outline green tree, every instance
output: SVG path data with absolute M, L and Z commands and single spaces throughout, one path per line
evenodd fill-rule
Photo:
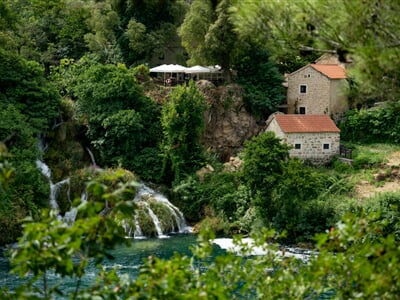
M 2 1 L 0 4 L 0 47 L 10 50 L 15 50 L 15 33 L 17 21 L 17 14 L 13 13 L 11 8 L 8 2 Z
M 0 66 L 0 144 L 8 150 L 8 160 L 12 165 L 14 170 L 13 175 L 8 184 L 8 188 L 0 197 L 1 204 L 0 209 L 0 244 L 13 242 L 21 233 L 20 220 L 28 215 L 36 217 L 39 209 L 48 205 L 49 185 L 36 166 L 36 161 L 39 157 L 38 141 L 37 136 L 50 128 L 55 119 L 59 116 L 60 97 L 56 89 L 45 79 L 43 69 L 35 62 L 26 60 L 10 51 L 0 48 L 0 58 L 2 62 Z
M 72 90 L 74 95 L 77 99 L 76 104 L 76 111 L 77 115 L 87 127 L 87 135 L 90 141 L 100 153 L 99 164 L 113 166 L 119 164 L 130 169 L 134 169 L 140 175 L 143 168 L 143 162 L 140 158 L 147 159 L 150 149 L 156 150 L 161 137 L 160 108 L 152 99 L 145 97 L 139 85 L 135 80 L 133 73 L 123 65 L 103 65 L 89 61 L 82 61 L 82 66 L 77 66 L 73 71 L 77 72 L 74 79 L 75 85 Z M 157 173 L 152 176 L 156 177 Z
M 84 37 L 90 51 L 95 54 L 99 62 L 113 64 L 124 62 L 123 61 L 121 50 L 117 43 L 117 36 L 116 32 L 120 25 L 120 20 L 118 15 L 112 8 L 109 1 L 98 1 L 91 8 L 91 16 L 88 21 L 90 31 Z
M 41 0 L 23 1 L 16 1 L 4 0 L 14 12 L 18 12 L 16 21 L 13 30 L 14 34 L 13 47 L 18 53 L 27 59 L 34 60 L 42 64 L 48 73 L 50 66 L 58 64 L 58 61 L 63 58 L 80 58 L 88 49 L 84 41 L 84 36 L 88 31 L 87 21 L 89 17 L 89 9 L 90 3 L 74 0 L 46 1 Z
M 281 103 L 285 97 L 284 93 L 284 89 L 282 85 L 283 79 L 277 68 L 277 65 L 272 61 L 268 52 L 264 50 L 250 50 L 250 49 L 243 54 L 235 65 L 238 73 L 237 78 L 238 83 L 244 87 L 245 91 L 244 101 L 246 102 L 247 109 L 260 118 L 267 118 L 269 115 L 277 110 L 277 105 Z
M 274 212 L 273 221 L 273 228 L 279 232 L 287 231 L 285 238 L 291 241 L 295 240 L 304 234 L 301 230 L 302 213 L 306 210 L 307 205 L 317 198 L 324 189 L 322 185 L 323 181 L 320 179 L 322 175 L 315 172 L 313 168 L 305 166 L 303 162 L 299 159 L 291 158 L 284 167 L 282 176 L 276 184 L 271 200 Z M 313 216 L 309 216 L 309 220 L 303 220 L 306 222 L 314 222 Z M 323 227 L 327 222 L 317 225 Z M 315 212 L 318 212 L 317 207 L 314 206 Z M 330 229 L 329 227 L 321 229 L 324 230 Z M 312 235 L 319 232 L 315 231 Z
M 236 52 L 240 45 L 237 36 L 230 18 L 229 10 L 232 4 L 232 0 L 210 1 L 194 0 L 191 7 L 179 31 L 182 39 L 182 43 L 186 50 L 190 54 L 189 64 L 220 65 L 225 74 L 227 81 L 231 79 L 230 69 L 233 64 L 233 60 Z
M 162 152 L 164 157 L 163 168 L 163 174 L 165 178 L 172 178 L 174 183 L 178 183 L 185 175 L 190 174 L 198 168 L 204 163 L 204 154 L 201 139 L 204 129 L 204 119 L 203 115 L 206 108 L 205 99 L 196 88 L 192 80 L 188 87 L 184 86 L 178 86 L 170 95 L 167 102 L 163 105 L 161 122 L 163 130 Z
M 205 55 L 205 45 L 204 41 L 209 27 L 212 23 L 214 18 L 214 12 L 210 1 L 202 1 L 195 0 L 192 3 L 179 30 L 179 34 L 182 40 L 182 44 L 190 56 L 188 63 L 190 65 L 194 65 L 198 64 L 207 66 L 208 62 Z
M 289 147 L 285 144 L 271 132 L 266 132 L 252 138 L 250 141 L 245 142 L 245 148 L 243 152 L 243 158 L 244 162 L 243 169 L 243 176 L 244 180 L 254 194 L 254 204 L 258 209 L 261 216 L 266 224 L 271 222 L 276 213 L 276 207 L 273 201 L 273 192 L 276 185 L 283 179 L 285 167 L 289 158 Z
M 0 67 L 0 98 L 1 102 L 0 107 L 4 105 L 11 104 L 15 106 L 21 113 L 27 117 L 27 122 L 37 134 L 49 128 L 54 119 L 58 117 L 59 113 L 60 100 L 60 96 L 54 86 L 45 79 L 43 70 L 38 64 L 32 61 L 28 61 L 13 53 L 0 49 L 0 59 L 2 63 Z
M 25 216 L 29 215 L 36 217 L 40 208 L 47 207 L 48 203 L 49 187 L 48 182 L 40 172 L 36 165 L 36 160 L 39 156 L 38 141 L 34 134 L 34 131 L 28 121 L 28 117 L 20 113 L 12 104 L 0 108 L 0 144 L 7 152 L 5 157 L 12 166 L 13 176 L 8 178 L 7 184 L 8 189 L 0 191 L 0 245 L 14 242 L 21 233 L 21 226 L 20 222 Z M 8 175 L 7 168 L 0 168 L 4 175 Z M 3 163 L 3 156 L 0 152 L 0 162 Z

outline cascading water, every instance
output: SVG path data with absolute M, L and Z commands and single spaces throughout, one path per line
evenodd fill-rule
M 149 205 L 148 203 L 144 202 L 143 203 L 147 210 L 149 214 L 149 215 L 153 221 L 153 223 L 155 227 L 157 234 L 158 237 L 160 238 L 164 238 L 167 236 L 165 235 L 164 235 L 162 230 L 161 228 L 161 224 L 157 216 L 153 211 Z
M 57 195 L 60 189 L 64 184 L 68 184 L 67 197 L 68 195 L 68 200 L 71 202 L 69 194 L 70 188 L 70 179 L 68 178 L 54 184 L 52 181 L 51 176 L 51 171 L 47 165 L 43 162 L 37 159 L 36 163 L 37 167 L 41 170 L 41 172 L 48 180 L 50 185 L 50 189 L 49 204 L 50 208 L 54 210 L 59 211 L 59 207 L 56 198 L 57 200 Z
M 126 232 L 129 237 L 140 238 L 144 238 L 146 233 L 141 226 L 139 219 L 140 212 L 145 212 L 153 224 L 155 235 L 160 238 L 168 237 L 166 234 L 170 232 L 186 233 L 191 231 L 191 228 L 187 226 L 182 212 L 175 206 L 163 195 L 157 192 L 146 185 L 142 184 L 137 193 L 133 201 L 137 204 L 136 212 L 134 218 L 134 224 L 132 227 L 129 221 L 124 222 L 123 225 Z M 160 205 L 168 211 L 168 216 L 164 215 L 158 215 L 152 208 L 152 202 L 155 206 Z M 163 226 L 163 224 L 170 224 L 167 226 Z M 159 219 L 163 219 L 163 222 Z M 169 228 L 162 228 L 167 227 Z
M 92 164 L 92 166 L 96 167 L 97 165 L 94 155 L 91 150 L 87 147 L 86 148 L 86 149 L 90 157 Z
M 137 204 L 137 208 L 132 220 L 124 220 L 122 224 L 128 237 L 143 238 L 147 236 L 156 236 L 160 238 L 168 237 L 167 233 L 186 233 L 191 231 L 191 228 L 187 226 L 182 212 L 175 206 L 163 195 L 155 191 L 142 183 L 133 201 Z M 68 178 L 55 183 L 52 182 L 51 169 L 41 160 L 37 160 L 36 163 L 38 168 L 49 181 L 50 187 L 49 205 L 52 210 L 60 211 L 57 199 L 57 195 L 63 185 L 68 185 L 67 195 L 72 208 L 64 214 L 64 216 L 59 215 L 59 219 L 67 223 L 71 224 L 75 221 L 77 213 L 77 208 L 72 207 L 69 193 L 70 191 L 70 179 Z M 97 168 L 95 157 L 88 147 L 86 149 L 92 161 L 92 166 Z M 43 139 L 39 139 L 39 148 L 43 154 L 46 147 Z M 107 215 L 112 209 L 106 201 L 106 208 L 99 214 Z M 81 197 L 82 202 L 87 201 L 85 192 Z
M 67 197 L 68 201 L 72 204 L 70 197 L 70 178 L 67 178 L 56 183 L 53 183 L 51 176 L 51 171 L 47 164 L 40 160 L 36 160 L 36 165 L 43 175 L 48 179 L 50 187 L 49 204 L 50 209 L 54 210 L 59 212 L 59 206 L 57 202 L 57 196 L 61 187 L 67 184 Z M 59 219 L 61 219 L 68 223 L 74 223 L 77 212 L 75 208 L 70 211 L 66 212 L 64 218 L 59 215 Z M 42 153 L 46 150 L 47 146 L 46 146 L 42 137 L 39 137 L 38 145 L 39 149 Z

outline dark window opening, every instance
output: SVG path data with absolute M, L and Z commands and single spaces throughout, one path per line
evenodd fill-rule
M 306 108 L 304 107 L 300 107 L 299 109 L 299 113 L 302 114 L 306 114 Z
M 329 150 L 330 148 L 330 144 L 323 144 L 323 149 L 325 150 Z
M 307 91 L 307 86 L 305 85 L 300 85 L 300 92 L 301 94 L 305 94 Z
M 294 148 L 298 150 L 301 149 L 301 144 L 296 143 L 294 146 Z

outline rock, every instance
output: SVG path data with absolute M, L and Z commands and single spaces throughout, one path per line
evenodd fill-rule
M 383 181 L 385 180 L 387 176 L 383 173 L 376 173 L 378 174 L 374 174 L 374 180 L 377 181 Z
M 263 128 L 265 124 L 257 124 L 256 120 L 251 114 L 246 111 L 243 100 L 243 90 L 239 85 L 235 84 L 213 88 L 210 85 L 202 84 L 200 90 L 206 98 L 209 104 L 209 108 L 205 115 L 205 120 L 206 126 L 203 141 L 205 148 L 209 149 L 213 152 L 218 153 L 222 161 L 228 161 L 232 155 L 240 151 L 243 147 L 244 141 L 258 134 Z
M 202 168 L 197 171 L 196 170 L 196 174 L 199 178 L 200 182 L 203 182 L 204 178 L 205 175 L 210 173 L 214 172 L 214 168 L 211 165 L 207 164 L 206 166 Z
M 227 172 L 234 172 L 238 170 L 242 164 L 244 162 L 238 157 L 230 157 L 229 162 L 224 163 L 224 171 Z

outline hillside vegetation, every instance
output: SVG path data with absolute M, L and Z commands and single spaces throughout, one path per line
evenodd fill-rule
M 16 291 L 0 290 L 1 299 L 52 299 L 63 293 L 55 286 L 47 286 L 47 272 L 76 279 L 76 290 L 70 299 L 107 298 L 235 299 L 244 294 L 246 298 L 301 299 L 330 295 L 334 298 L 398 299 L 399 289 L 400 192 L 396 189 L 399 180 L 400 90 L 400 45 L 400 1 L 328 0 L 312 1 L 270 0 L 166 0 L 142 1 L 120 0 L 1 0 L 0 9 L 0 246 L 20 241 L 10 255 L 14 270 L 22 277 L 29 273 L 34 275 Z M 354 150 L 352 166 L 336 159 L 328 165 L 316 168 L 303 161 L 289 157 L 289 147 L 270 133 L 262 132 L 265 121 L 285 97 L 284 75 L 313 62 L 322 53 L 335 54 L 341 62 L 351 61 L 348 95 L 351 109 L 339 121 L 342 142 Z M 120 220 L 135 213 L 133 200 L 138 181 L 149 182 L 165 194 L 202 233 L 192 258 L 178 256 L 168 261 L 148 259 L 137 282 L 119 275 L 116 270 L 103 270 L 100 264 L 111 248 L 127 242 Z M 305 267 L 296 260 L 277 260 L 268 255 L 247 260 L 227 255 L 209 263 L 210 240 L 215 235 L 262 235 L 262 241 L 307 245 L 318 249 L 322 255 Z M 224 79 L 222 86 L 192 81 L 173 87 L 158 86 L 151 78 L 148 67 L 163 63 L 221 66 Z M 99 265 L 98 281 L 88 288 L 80 286 L 86 265 L 94 259 Z M 70 183 L 57 198 L 59 211 L 50 210 L 49 196 L 51 184 L 69 178 Z M 59 219 L 72 208 L 77 209 L 76 222 L 68 225 Z M 45 176 L 37 166 L 49 165 L 51 176 Z M 83 191 L 87 191 L 87 201 L 81 201 Z

